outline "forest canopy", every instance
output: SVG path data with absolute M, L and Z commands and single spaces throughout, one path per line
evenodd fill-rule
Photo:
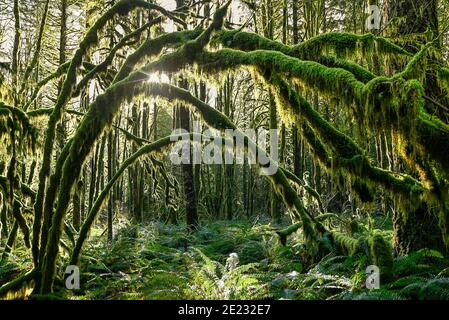
M 8 299 L 251 299 L 449 299 L 449 49 L 449 6 L 447 1 L 427 0 L 226 0 L 153 0 L 0 0 L 0 297 Z M 76 278 L 66 277 L 74 269 Z

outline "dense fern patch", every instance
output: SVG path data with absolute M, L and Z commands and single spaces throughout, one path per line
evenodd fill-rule
M 57 294 L 51 298 L 80 299 L 291 299 L 353 299 L 357 300 L 402 299 L 449 299 L 449 261 L 436 251 L 425 249 L 394 259 L 390 277 L 381 280 L 381 289 L 366 289 L 366 267 L 372 263 L 371 258 L 361 250 L 349 256 L 333 251 L 318 262 L 311 262 L 303 237 L 299 232 L 290 236 L 285 246 L 281 244 L 277 235 L 268 221 L 237 220 L 233 221 L 216 221 L 190 234 L 186 233 L 184 227 L 157 223 L 138 226 L 122 222 L 112 243 L 101 241 L 103 231 L 95 228 L 80 261 L 81 285 L 79 290 L 66 290 L 62 279 L 56 282 Z M 3 263 L 0 268 L 1 278 L 6 281 L 25 270 L 24 257 L 27 253 L 18 250 L 12 262 Z M 11 297 L 22 298 L 31 292 L 25 288 Z M 375 236 L 389 238 L 387 232 Z

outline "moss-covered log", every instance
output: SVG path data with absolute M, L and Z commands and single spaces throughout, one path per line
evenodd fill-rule
M 214 41 L 222 44 L 227 47 L 245 51 L 264 50 L 277 51 L 296 58 L 314 61 L 323 54 L 334 53 L 341 56 L 359 56 L 363 54 L 376 53 L 376 54 L 413 56 L 410 52 L 395 44 L 387 38 L 368 34 L 360 35 L 342 32 L 333 32 L 322 34 L 295 45 L 289 46 L 279 42 L 265 38 L 255 33 L 244 32 L 239 30 L 234 30 L 230 31 L 223 31 L 218 34 Z
M 18 277 L 12 281 L 9 282 L 5 284 L 0 287 L 0 298 L 2 298 L 6 296 L 10 291 L 14 291 L 28 283 L 30 281 L 34 279 L 37 273 L 37 269 L 33 269 L 29 271 Z

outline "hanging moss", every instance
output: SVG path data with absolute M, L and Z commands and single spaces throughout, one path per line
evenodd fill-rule
M 270 80 L 273 85 L 273 88 L 277 88 L 276 94 L 279 96 L 279 105 L 293 113 L 304 117 L 312 127 L 322 141 L 332 148 L 336 155 L 335 159 L 333 159 L 333 165 L 341 168 L 353 175 L 356 180 L 356 187 L 361 188 L 363 194 L 367 186 L 363 186 L 360 179 L 364 180 L 368 179 L 375 183 L 379 183 L 395 192 L 400 192 L 410 196 L 410 194 L 418 194 L 423 191 L 422 187 L 419 182 L 406 175 L 394 174 L 386 170 L 374 167 L 370 163 L 361 150 L 352 139 L 343 134 L 322 118 L 320 114 L 314 110 L 306 100 L 302 98 L 294 91 L 292 91 L 285 81 L 273 74 Z M 305 138 L 312 138 L 310 130 Z M 324 154 L 320 157 L 329 157 Z M 327 162 L 327 166 L 332 165 Z
M 449 68 L 446 68 L 442 67 L 438 69 L 437 73 L 438 77 L 439 85 L 445 89 L 448 94 L 449 92 Z
M 383 37 L 378 37 L 371 34 L 358 35 L 342 32 L 336 33 L 328 33 L 317 36 L 297 45 L 293 50 L 297 55 L 298 57 L 305 58 L 310 55 L 315 55 L 321 52 L 327 52 L 331 51 L 340 56 L 344 57 L 353 56 L 357 54 L 361 55 L 372 54 L 376 49 L 377 53 L 386 54 L 392 54 L 411 55 L 407 51 Z
M 425 71 L 427 66 L 426 59 L 427 54 L 429 49 L 434 43 L 430 42 L 428 44 L 424 45 L 418 53 L 414 55 L 406 66 L 404 70 L 397 74 L 393 76 L 393 78 L 397 77 L 401 77 L 407 80 L 412 79 L 417 79 L 422 81 L 425 77 Z
M 319 63 L 312 61 L 305 61 L 291 57 L 279 52 L 260 50 L 253 51 L 247 53 L 240 51 L 229 49 L 224 49 L 216 52 L 206 52 L 199 56 L 197 61 L 201 70 L 207 72 L 213 72 L 222 71 L 235 68 L 241 66 L 252 68 L 256 67 L 262 70 L 271 70 L 297 80 L 311 89 L 320 92 L 324 95 L 333 96 L 337 94 L 341 98 L 349 105 L 356 101 L 360 101 L 363 92 L 364 84 L 356 79 L 352 73 L 343 69 L 337 68 L 329 68 Z
M 11 150 L 14 148 L 17 152 L 26 153 L 33 153 L 36 148 L 38 132 L 37 128 L 31 124 L 27 115 L 21 110 L 17 108 L 6 105 L 0 101 L 0 137 L 2 137 L 5 144 Z
M 96 140 L 111 125 L 121 103 L 140 94 L 148 94 L 154 86 L 146 82 L 145 67 L 141 70 L 134 72 L 127 77 L 111 86 L 93 102 L 79 126 L 72 141 L 68 156 L 63 165 L 56 209 L 52 221 L 43 261 L 41 293 L 47 293 L 51 291 L 55 275 L 56 261 L 61 234 L 62 222 L 70 201 L 70 196 L 74 183 L 78 177 L 82 166 Z M 230 2 L 223 8 L 218 9 L 214 17 L 214 22 L 194 40 L 193 47 L 201 49 L 198 44 L 206 45 L 213 31 L 222 25 L 226 9 Z M 175 53 L 166 55 L 159 60 L 161 65 L 169 65 L 173 68 L 181 68 L 186 63 L 186 59 L 180 59 L 192 44 L 188 42 Z M 47 140 L 54 140 L 54 130 L 49 130 L 45 145 L 51 149 L 53 143 Z M 50 118 L 49 123 L 58 118 L 60 112 L 56 106 Z M 91 43 L 83 41 L 79 48 L 85 50 L 85 45 Z M 60 100 L 65 95 L 61 93 L 57 106 L 62 107 Z M 71 81 L 68 74 L 65 84 L 70 85 Z M 95 29 L 91 29 L 88 34 L 95 33 Z M 68 92 L 71 93 L 71 87 L 67 87 Z M 77 62 L 74 58 L 71 65 Z M 96 24 L 101 20 L 101 17 Z
M 427 123 L 420 115 L 417 120 L 415 114 L 426 113 L 422 110 L 424 105 L 422 85 L 415 79 L 405 80 L 414 76 L 415 67 L 419 65 L 425 53 L 424 49 L 415 56 L 402 73 L 397 74 L 391 78 L 377 77 L 370 81 L 366 85 L 356 79 L 353 74 L 343 69 L 329 68 L 314 62 L 295 59 L 278 52 L 257 50 L 247 53 L 229 49 L 225 49 L 212 53 L 205 53 L 199 56 L 198 63 L 200 70 L 210 73 L 218 71 L 222 71 L 242 66 L 259 70 L 262 74 L 268 70 L 279 72 L 288 77 L 296 78 L 300 83 L 329 97 L 341 97 L 346 105 L 354 107 L 356 118 L 362 120 L 358 123 L 363 124 L 363 119 L 367 118 L 372 126 L 377 130 L 381 128 L 388 129 L 395 128 L 406 141 L 416 142 L 422 157 L 429 155 L 447 169 L 448 152 L 441 152 L 443 144 L 449 148 L 447 137 L 447 131 L 443 130 L 429 134 L 432 127 L 441 126 L 441 122 Z M 439 150 L 432 147 L 436 144 L 428 141 L 430 137 L 435 137 L 440 144 Z M 377 178 L 384 178 L 383 172 L 371 172 L 371 176 Z M 385 181 L 386 184 L 397 186 L 401 183 L 397 181 Z M 407 188 L 411 191 L 416 191 L 418 188 Z M 410 101 L 413 102 L 410 109 Z M 287 118 L 291 121 L 293 117 Z
M 220 32 L 213 43 L 220 43 L 227 47 L 245 51 L 264 50 L 268 50 L 277 51 L 300 59 L 313 61 L 323 54 L 333 53 L 343 57 L 352 57 L 358 55 L 371 55 L 375 54 L 392 55 L 400 55 L 411 56 L 411 54 L 407 51 L 383 37 L 378 37 L 371 34 L 359 35 L 343 32 L 322 34 L 312 38 L 294 46 L 288 46 L 279 42 L 268 39 L 254 33 L 250 33 L 237 30 Z
M 140 34 L 154 25 L 161 23 L 162 19 L 160 16 L 148 22 L 139 28 L 121 38 L 119 42 L 109 51 L 108 56 L 104 59 L 102 63 L 96 65 L 80 80 L 75 89 L 72 95 L 74 97 L 78 96 L 81 92 L 81 90 L 85 88 L 90 80 L 91 80 L 99 73 L 107 71 L 107 69 L 111 64 L 117 52 L 126 45 L 128 45 L 129 40 L 133 38 L 138 37 Z
M 417 137 L 415 142 L 417 150 L 422 154 L 424 158 L 430 157 L 435 162 L 439 164 L 439 167 L 446 176 L 449 177 L 449 166 L 446 165 L 449 163 L 449 153 L 445 151 L 447 150 L 446 145 L 449 140 L 449 126 L 436 117 L 428 114 L 422 110 L 420 111 L 416 124 Z

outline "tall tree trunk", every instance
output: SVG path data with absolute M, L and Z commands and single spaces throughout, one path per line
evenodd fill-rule
M 401 255 L 407 254 L 411 251 L 417 250 L 423 248 L 430 248 L 444 251 L 444 246 L 441 232 L 438 225 L 438 219 L 434 210 L 423 203 L 416 210 L 395 210 L 393 217 L 393 245 L 395 253 Z M 437 0 L 387 0 L 385 8 L 386 18 L 388 22 L 387 35 L 406 39 L 410 36 L 431 31 L 434 36 L 438 34 Z M 407 46 L 409 50 L 416 51 L 419 46 L 415 42 L 413 46 L 411 42 Z M 432 91 L 432 80 L 426 82 L 426 91 Z M 390 72 L 394 72 L 404 66 L 394 66 Z
M 107 235 L 108 241 L 112 242 L 113 236 L 113 209 L 114 205 L 113 188 L 110 192 L 108 204 L 107 219 Z M 108 156 L 108 166 L 107 170 L 108 174 L 108 181 L 109 179 L 110 181 L 113 176 L 114 172 L 113 171 L 113 144 L 113 132 L 108 133 L 108 146 L 107 150 Z
M 60 6 L 61 14 L 60 27 L 59 50 L 59 66 L 66 62 L 67 32 L 67 0 L 61 0 Z M 59 148 L 58 153 L 64 145 L 66 133 L 65 122 L 62 118 L 60 123 L 57 127 Z M 58 95 L 60 91 L 63 83 L 62 79 L 58 84 Z
M 192 230 L 198 226 L 198 219 L 196 198 L 194 182 L 194 178 L 193 165 L 190 160 L 190 163 L 181 164 L 182 175 L 184 182 L 184 189 L 186 201 L 186 223 L 188 228 Z M 180 105 L 179 110 L 179 116 L 180 120 L 181 128 L 190 132 L 190 113 L 188 109 Z
M 192 230 L 196 228 L 198 224 L 197 202 L 195 192 L 195 183 L 193 167 L 192 161 L 185 164 L 181 164 L 181 169 L 184 182 L 184 191 L 186 200 L 186 204 L 185 208 L 186 212 L 186 222 L 188 229 Z M 190 132 L 190 113 L 188 109 L 180 105 L 179 108 L 179 117 L 180 127 L 186 131 Z M 180 87 L 187 89 L 188 85 L 187 81 L 182 79 L 179 84 Z M 184 6 L 184 0 L 176 0 L 177 9 Z M 192 154 L 192 150 L 190 150 L 190 154 Z M 189 159 L 192 159 L 191 155 Z
M 292 127 L 292 132 L 293 154 L 293 168 L 294 174 L 300 177 L 302 176 L 301 163 L 302 156 L 301 155 L 301 139 L 298 133 L 298 128 L 295 123 Z M 292 40 L 293 44 L 299 44 L 299 29 L 298 22 L 299 24 L 298 9 L 299 11 L 298 5 L 298 1 L 294 0 L 292 2 L 292 30 L 293 34 L 292 35 Z

